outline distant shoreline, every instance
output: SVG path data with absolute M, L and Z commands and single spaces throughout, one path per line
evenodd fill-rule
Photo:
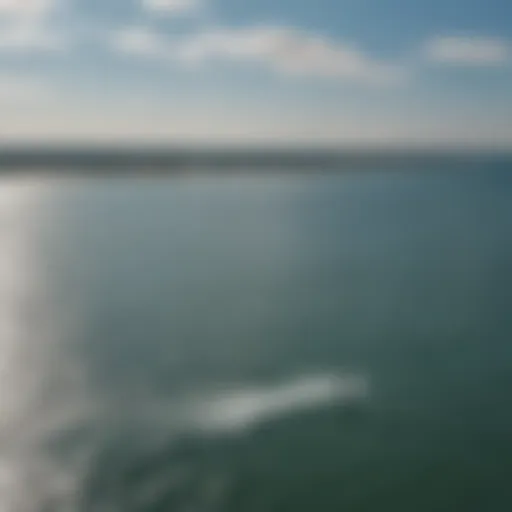
M 281 171 L 319 170 L 330 171 L 339 171 L 411 168 L 429 168 L 448 165 L 465 167 L 486 164 L 501 164 L 512 167 L 512 152 L 442 151 L 404 151 L 386 150 L 342 151 L 311 149 L 299 150 L 286 150 L 266 149 L 250 150 L 156 149 L 138 148 L 134 149 L 102 148 L 59 149 L 55 148 L 0 148 L 0 173 L 10 172 L 41 171 L 63 172 L 73 170 L 125 173 L 160 172 L 164 173 L 199 172 L 203 171 L 244 173 L 256 170 Z

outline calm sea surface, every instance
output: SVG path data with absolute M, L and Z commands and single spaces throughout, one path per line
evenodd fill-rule
M 0 512 L 155 511 L 198 512 L 506 512 L 512 507 L 512 165 L 454 172 L 449 169 L 332 174 L 161 178 L 80 178 L 0 177 Z

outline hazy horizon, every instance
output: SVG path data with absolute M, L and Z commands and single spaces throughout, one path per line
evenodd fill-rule
M 337 146 L 361 148 L 406 148 L 413 147 L 500 150 L 512 148 L 512 29 L 508 21 L 512 16 L 512 6 L 503 0 L 435 0 L 404 5 L 398 0 L 339 1 L 331 0 L 287 0 L 277 3 L 267 0 L 251 3 L 228 0 L 111 0 L 107 2 L 76 0 L 0 0 L 0 145 L 133 145 L 234 145 Z

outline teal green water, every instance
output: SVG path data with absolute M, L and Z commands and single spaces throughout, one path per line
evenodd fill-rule
M 512 508 L 512 410 L 510 404 L 512 385 L 512 180 L 507 169 L 476 172 L 387 172 L 290 176 L 76 179 L 4 178 L 0 185 L 0 506 L 2 512 L 76 511 L 361 512 L 501 512 Z

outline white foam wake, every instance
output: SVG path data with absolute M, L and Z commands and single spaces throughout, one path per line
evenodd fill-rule
M 262 424 L 266 422 L 280 419 L 295 413 L 341 403 L 357 402 L 365 398 L 369 391 L 369 383 L 365 377 L 356 375 L 344 375 L 323 374 L 296 378 L 279 384 L 232 389 L 204 398 L 190 406 L 188 417 L 192 428 L 211 433 L 231 433 L 245 430 Z

